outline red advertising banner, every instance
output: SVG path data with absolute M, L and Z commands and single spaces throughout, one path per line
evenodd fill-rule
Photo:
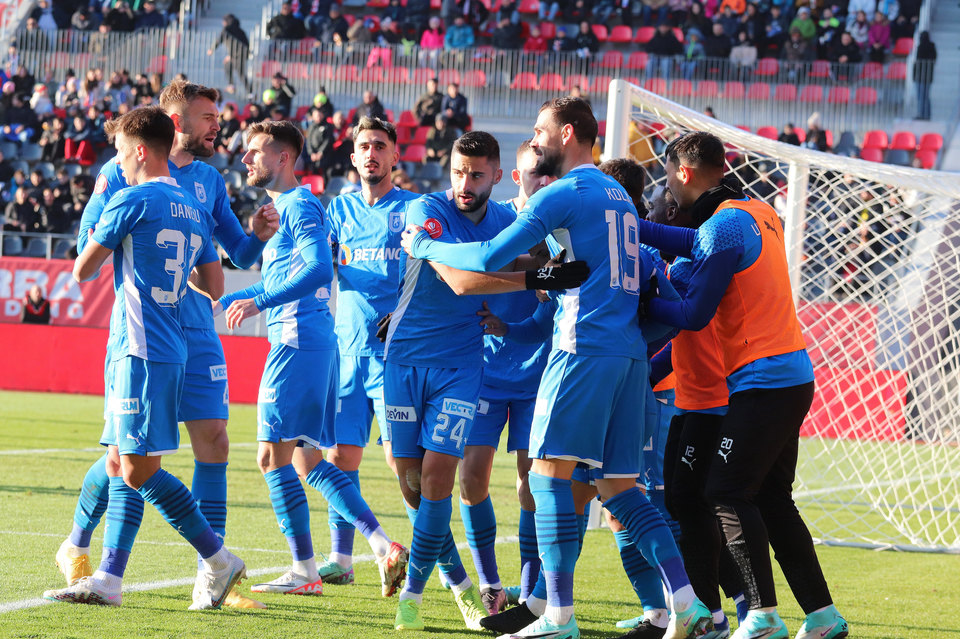
M 19 322 L 22 302 L 32 285 L 39 285 L 45 298 L 49 300 L 51 307 L 51 324 L 65 326 L 108 327 L 111 309 L 114 302 L 112 261 L 105 264 L 98 279 L 80 284 L 76 283 L 72 276 L 73 260 L 65 260 L 7 257 L 0 257 L 0 322 Z

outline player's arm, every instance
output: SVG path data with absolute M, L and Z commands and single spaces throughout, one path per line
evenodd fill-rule
M 464 270 L 484 272 L 495 271 L 505 266 L 522 253 L 539 242 L 545 235 L 537 237 L 532 229 L 520 222 L 519 218 L 491 240 L 482 242 L 460 243 L 455 244 L 432 240 L 426 232 L 418 226 L 408 226 L 402 237 L 402 246 L 413 257 L 440 263 Z
M 648 347 L 648 353 L 652 354 L 662 349 L 677 333 L 678 329 L 671 325 L 662 323 L 651 317 L 646 317 L 640 319 L 640 328 Z M 681 302 L 682 298 L 664 271 L 655 267 L 651 283 L 654 295 L 650 298 L 674 303 Z
M 481 272 L 465 271 L 430 261 L 428 263 L 451 289 L 456 295 L 498 294 L 525 290 L 525 272 Z
M 259 258 L 267 241 L 275 234 L 279 227 L 279 216 L 272 202 L 258 208 L 251 219 L 253 233 L 249 236 L 245 233 L 236 215 L 232 212 L 223 182 L 219 180 L 216 202 L 217 211 L 215 217 L 217 224 L 214 230 L 214 236 L 227 253 L 232 262 L 241 269 L 249 268 Z
M 638 222 L 638 239 L 640 243 L 649 245 L 672 255 L 683 257 L 691 257 L 694 246 L 696 242 L 697 232 L 694 228 L 675 227 L 654 223 L 641 219 Z
M 90 227 L 86 232 L 88 238 L 74 265 L 73 276 L 79 282 L 86 281 L 96 276 L 103 264 L 129 233 L 142 214 L 142 207 L 139 202 L 126 196 L 125 192 L 117 192 L 94 221 L 95 227 Z
M 212 300 L 217 300 L 224 294 L 224 275 L 220 261 L 212 241 L 207 241 L 204 246 L 204 250 L 188 279 L 188 286 Z
M 696 331 L 704 328 L 713 317 L 743 255 L 743 246 L 737 246 L 716 252 L 694 261 L 694 268 L 687 286 L 686 296 L 677 301 L 668 301 L 657 297 L 650 301 L 647 310 L 649 318 L 677 328 Z
M 96 182 L 93 193 L 83 211 L 80 222 L 77 240 L 77 247 L 78 253 L 82 253 L 92 233 L 100 219 L 112 195 L 121 189 L 127 186 L 119 172 L 119 170 L 113 162 L 108 162 L 101 170 Z
M 103 264 L 112 255 L 113 250 L 103 246 L 91 238 L 86 242 L 83 250 L 75 261 L 73 272 L 74 279 L 78 282 L 83 282 L 95 278 Z

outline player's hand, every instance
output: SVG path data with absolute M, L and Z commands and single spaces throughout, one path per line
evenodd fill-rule
M 274 203 L 270 202 L 258 208 L 252 217 L 250 222 L 252 230 L 259 240 L 266 242 L 276 233 L 279 227 L 279 214 L 275 208 Z
M 562 262 L 566 256 L 565 248 L 556 256 L 550 259 L 544 267 L 530 271 L 526 271 L 525 285 L 528 290 L 561 290 L 579 287 L 588 277 L 590 270 L 585 261 Z
M 483 318 L 480 323 L 485 329 L 485 334 L 501 337 L 505 336 L 508 332 L 508 327 L 502 319 L 495 315 L 489 309 L 488 304 L 485 300 L 482 304 L 482 309 L 476 313 Z
M 423 228 L 414 224 L 409 224 L 401 235 L 401 245 L 406 253 L 412 256 L 412 245 L 414 240 L 419 233 L 423 231 Z
M 639 296 L 638 309 L 638 322 L 642 323 L 649 317 L 649 306 L 652 300 L 659 296 L 658 278 L 654 274 L 650 279 L 649 284 L 649 288 Z
M 219 316 L 224 310 L 222 305 L 219 300 L 214 300 L 216 301 L 212 301 L 212 311 L 213 317 Z
M 377 329 L 376 336 L 380 342 L 385 342 L 388 334 L 392 313 L 389 313 L 379 320 L 377 324 Z
M 245 319 L 258 315 L 260 311 L 257 307 L 253 299 L 242 299 L 233 302 L 226 311 L 226 324 L 228 329 L 232 329 L 240 327 Z

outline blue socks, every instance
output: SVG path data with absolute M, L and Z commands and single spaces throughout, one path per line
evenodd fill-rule
M 536 504 L 535 516 L 538 546 L 542 554 L 542 571 L 547 588 L 547 616 L 555 623 L 566 623 L 573 612 L 573 573 L 579 551 L 579 528 L 571 490 L 571 481 L 547 477 L 530 471 L 528 477 L 529 485 Z
M 279 527 L 286 537 L 295 561 L 309 560 L 314 557 L 310 527 L 310 514 L 305 491 L 292 464 L 284 466 L 264 474 L 269 491 L 271 502 Z
M 644 609 L 667 609 L 659 574 L 646 560 L 637 548 L 627 529 L 613 533 L 620 554 L 624 570 L 635 592 L 642 603 Z
M 535 513 L 521 509 L 519 524 L 519 546 L 521 567 L 520 588 L 520 600 L 524 601 L 529 597 L 537 581 L 540 571 L 540 562 L 536 536 Z
M 227 493 L 226 471 L 227 463 L 206 463 L 195 460 L 195 466 L 191 491 L 198 505 L 200 511 L 207 520 L 214 533 L 222 539 L 224 538 L 227 513 L 226 497 Z M 202 558 L 198 557 L 198 570 L 203 570 Z
M 106 510 L 106 518 L 103 545 L 103 553 L 99 570 L 115 577 L 122 577 L 136 536 L 141 524 L 144 506 L 144 500 L 139 493 L 126 485 L 121 477 L 108 478 L 109 504 Z
M 206 559 L 217 553 L 223 546 L 221 539 L 217 537 L 207 521 L 201 513 L 193 496 L 181 481 L 161 468 L 155 473 L 137 490 L 145 501 L 155 506 L 163 518 Z
M 352 556 L 354 544 L 355 528 L 353 524 L 342 516 L 331 503 L 328 503 L 328 519 L 331 537 L 331 553 L 346 556 Z M 346 475 L 359 491 L 360 487 L 359 470 L 341 471 Z
M 422 595 L 425 585 L 441 553 L 445 539 L 450 532 L 449 525 L 452 512 L 451 497 L 435 501 L 422 497 L 414 523 L 413 539 L 410 549 L 410 557 L 407 569 L 407 582 L 404 590 L 417 595 Z
M 338 512 L 347 521 L 351 522 L 367 538 L 380 527 L 378 521 L 362 497 L 357 486 L 350 477 L 334 465 L 322 459 L 306 477 L 306 483 L 318 490 L 328 502 L 329 506 Z
M 440 551 L 435 564 L 451 586 L 461 584 L 468 578 L 449 526 L 449 516 L 446 522 L 446 534 L 443 540 Z M 410 507 L 404 502 L 408 518 L 416 530 L 416 522 L 419 510 Z
M 461 501 L 460 506 L 461 515 L 464 525 L 468 542 L 478 574 L 481 588 L 501 588 L 495 552 L 497 525 L 491 499 L 489 494 L 486 499 L 478 504 L 471 506 Z
M 98 525 L 107 508 L 109 488 L 109 478 L 106 472 L 106 463 L 107 455 L 103 454 L 88 470 L 84 478 L 75 511 L 73 529 L 69 537 L 70 543 L 78 547 L 85 548 L 89 547 L 92 534 Z

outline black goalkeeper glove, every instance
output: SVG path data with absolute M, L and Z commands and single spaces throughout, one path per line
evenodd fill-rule
M 388 334 L 392 313 L 389 313 L 379 320 L 377 324 L 377 329 L 376 336 L 380 342 L 385 342 Z
M 650 303 L 659 295 L 658 286 L 658 281 L 656 275 L 650 278 L 648 290 L 640 294 L 638 305 L 638 322 L 643 323 L 648 317 Z
M 529 290 L 561 290 L 579 287 L 588 277 L 590 270 L 585 261 L 563 262 L 566 254 L 565 248 L 555 257 L 550 259 L 544 267 L 535 270 L 525 271 L 525 288 Z

